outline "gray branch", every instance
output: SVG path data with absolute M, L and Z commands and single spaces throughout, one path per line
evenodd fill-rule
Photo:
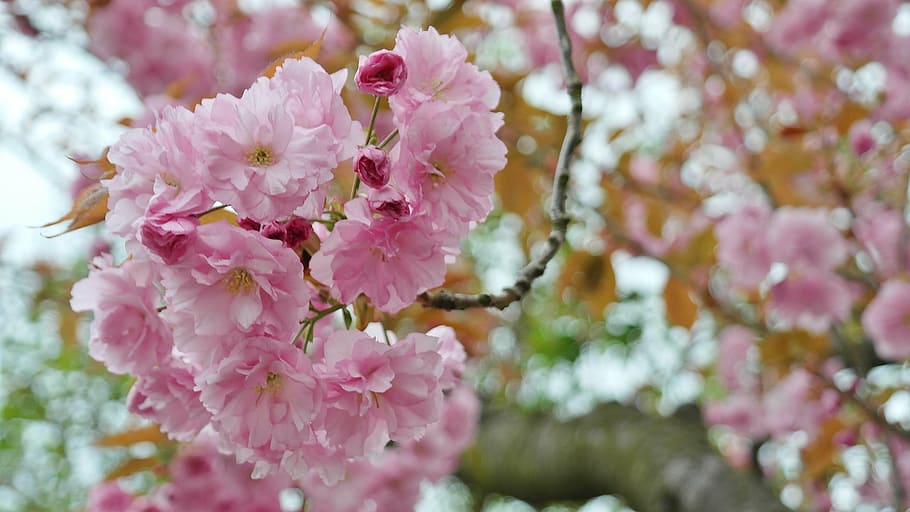
M 460 310 L 478 307 L 490 307 L 501 309 L 522 298 L 531 288 L 532 283 L 543 274 L 547 266 L 564 242 L 570 218 L 566 212 L 566 202 L 571 163 L 575 152 L 582 139 L 581 121 L 582 117 L 582 85 L 572 62 L 572 49 L 567 29 L 562 1 L 554 0 L 551 5 L 555 20 L 561 52 L 561 60 L 566 76 L 567 91 L 571 101 L 571 109 L 569 113 L 566 133 L 561 147 L 554 177 L 552 201 L 550 211 L 552 226 L 546 242 L 545 250 L 532 259 L 520 272 L 514 284 L 495 294 L 461 294 L 442 290 L 435 293 L 422 293 L 417 300 L 426 307 L 449 310 Z
M 568 421 L 559 421 L 551 416 L 526 414 L 513 410 L 485 411 L 475 445 L 464 454 L 459 475 L 468 485 L 484 494 L 493 493 L 511 496 L 536 504 L 558 501 L 583 501 L 602 495 L 612 494 L 624 498 L 629 506 L 640 512 L 783 512 L 787 510 L 756 473 L 735 470 L 726 464 L 708 442 L 705 429 L 696 410 L 670 417 L 654 417 L 643 414 L 635 408 L 618 404 L 607 404 L 582 417 Z

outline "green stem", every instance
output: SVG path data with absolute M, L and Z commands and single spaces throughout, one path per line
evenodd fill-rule
M 347 306 L 343 304 L 339 304 L 323 310 L 318 310 L 311 307 L 311 311 L 316 312 L 315 316 L 303 320 L 301 327 L 293 339 L 292 343 L 295 344 L 305 332 L 306 334 L 305 342 L 302 350 L 306 351 L 309 343 L 313 338 L 313 332 L 316 323 L 327 316 Z
M 397 128 L 387 136 L 378 146 L 379 149 L 384 149 L 386 145 L 388 145 L 399 133 L 398 129 Z
M 381 97 L 377 96 L 375 99 L 371 114 L 369 125 L 367 131 L 364 145 L 370 145 L 374 133 L 375 121 L 377 117 L 380 104 Z M 351 193 L 351 198 L 356 197 L 361 181 L 359 177 L 355 173 L 355 178 Z

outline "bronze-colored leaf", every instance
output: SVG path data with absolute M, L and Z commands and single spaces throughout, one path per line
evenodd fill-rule
M 157 444 L 167 441 L 168 439 L 166 435 L 162 433 L 158 425 L 153 424 L 147 426 L 106 435 L 95 442 L 96 446 L 104 447 L 127 446 L 142 442 L 151 442 Z
M 586 252 L 573 252 L 567 260 L 556 287 L 561 293 L 567 290 L 584 303 L 592 316 L 599 317 L 603 315 L 605 308 L 616 300 L 616 280 L 609 254 L 594 255 Z
M 70 222 L 66 230 L 50 237 L 55 237 L 103 221 L 107 212 L 108 191 L 100 182 L 95 182 L 81 190 L 76 198 L 70 211 L 58 219 L 45 224 L 39 227 L 50 227 L 69 220 Z
M 156 458 L 131 458 L 110 472 L 105 476 L 105 480 L 108 481 L 127 476 L 137 473 L 141 471 L 153 469 L 161 463 Z
M 222 221 L 228 222 L 237 227 L 237 214 L 227 209 L 222 208 L 220 209 L 211 211 L 199 217 L 199 221 L 201 225 Z
M 697 318 L 698 308 L 691 296 L 687 285 L 682 281 L 674 277 L 670 277 L 664 290 L 663 295 L 666 306 L 666 313 L 668 324 L 687 328 L 691 328 Z
M 269 78 L 273 77 L 279 67 L 288 59 L 296 59 L 309 58 L 316 61 L 326 34 L 326 29 L 323 32 L 318 40 L 306 43 L 299 41 L 291 41 L 275 47 L 272 53 L 277 57 L 266 68 L 260 75 Z

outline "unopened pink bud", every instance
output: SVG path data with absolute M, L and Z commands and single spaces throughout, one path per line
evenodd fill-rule
M 314 233 L 311 224 L 306 219 L 299 217 L 294 217 L 285 224 L 285 231 L 284 242 L 287 247 L 293 248 L 305 241 Z
M 396 93 L 403 85 L 407 78 L 407 69 L 403 59 L 399 54 L 388 50 L 380 50 L 368 56 L 361 56 L 355 78 L 355 83 L 360 91 L 369 94 L 386 97 Z
M 144 219 L 139 230 L 139 240 L 149 251 L 158 256 L 167 264 L 173 264 L 184 255 L 195 236 L 198 220 L 191 216 L 182 216 L 163 214 L 152 214 Z
M 361 149 L 355 158 L 354 163 L 354 170 L 364 184 L 372 188 L 377 189 L 382 187 L 388 184 L 390 176 L 390 163 L 387 154 L 382 150 L 373 146 L 369 146 Z

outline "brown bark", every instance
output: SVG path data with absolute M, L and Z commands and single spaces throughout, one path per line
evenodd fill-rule
M 464 454 L 459 476 L 479 492 L 508 495 L 533 503 L 570 500 L 579 501 L 607 494 L 620 496 L 638 512 L 774 512 L 787 510 L 757 475 L 736 470 L 727 465 L 709 444 L 704 427 L 697 418 L 680 415 L 664 418 L 645 415 L 633 407 L 608 403 L 582 417 L 567 421 L 560 421 L 550 416 L 525 414 L 514 410 L 488 412 L 482 421 L 476 444 Z

